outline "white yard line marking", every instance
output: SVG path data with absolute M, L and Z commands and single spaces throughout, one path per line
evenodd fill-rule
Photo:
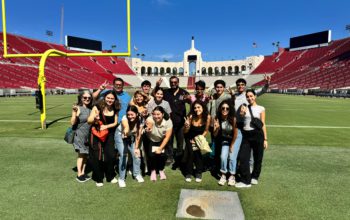
M 278 128 L 308 128 L 325 129 L 350 129 L 350 127 L 348 126 L 316 126 L 300 125 L 267 125 L 267 127 Z
M 10 122 L 16 123 L 20 122 L 27 123 L 40 123 L 40 121 L 38 120 L 9 120 L 3 119 L 5 120 L 0 120 L 0 122 L 8 122 L 12 123 Z M 66 121 L 60 120 L 55 122 L 62 123 L 68 123 L 71 121 Z M 47 123 L 54 122 L 52 121 L 47 121 Z
M 267 125 L 267 127 L 278 128 L 307 128 L 326 129 L 350 129 L 350 126 L 315 126 L 309 125 L 311 126 L 305 125 Z M 7 120 L 5 119 L 1 120 L 0 118 L 0 122 L 19 123 L 23 122 L 24 123 L 40 123 L 40 121 L 38 120 Z M 71 121 L 63 120 L 60 120 L 55 122 L 59 123 L 68 123 Z M 52 121 L 47 121 L 47 123 L 50 123 L 54 121 Z

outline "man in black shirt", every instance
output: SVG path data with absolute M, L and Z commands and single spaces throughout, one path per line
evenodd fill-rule
M 175 76 L 171 76 L 169 81 L 170 85 L 170 88 L 164 90 L 164 98 L 169 104 L 171 108 L 172 112 L 170 116 L 173 123 L 173 132 L 170 140 L 166 150 L 166 153 L 168 157 L 167 163 L 169 164 L 173 162 L 175 157 L 175 163 L 172 167 L 176 169 L 180 162 L 183 152 L 184 141 L 183 128 L 185 120 L 186 114 L 186 104 L 188 99 L 189 93 L 185 90 L 179 87 L 179 78 Z M 176 138 L 177 146 L 177 150 L 175 155 L 174 154 L 173 147 L 174 137 Z M 156 84 L 156 87 L 159 87 L 163 79 L 159 79 Z

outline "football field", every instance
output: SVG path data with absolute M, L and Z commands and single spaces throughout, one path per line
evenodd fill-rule
M 265 152 L 261 177 L 258 185 L 248 189 L 238 189 L 226 186 L 219 186 L 209 172 L 204 173 L 202 183 L 186 183 L 179 170 L 174 171 L 167 167 L 166 172 L 168 179 L 164 181 L 150 182 L 147 175 L 144 183 L 140 184 L 128 176 L 126 181 L 127 187 L 121 189 L 117 185 L 107 184 L 101 188 L 97 188 L 92 180 L 85 183 L 78 183 L 75 179 L 76 173 L 72 170 L 76 162 L 76 154 L 71 146 L 63 141 L 64 132 L 69 125 L 72 104 L 77 100 L 75 95 L 47 96 L 47 108 L 48 130 L 40 130 L 40 113 L 35 107 L 35 97 L 0 98 L 0 105 L 0 219 L 174 219 L 181 189 L 225 190 L 238 192 L 246 219 L 350 219 L 350 189 L 347 185 L 350 181 L 350 99 L 323 98 L 311 96 L 295 96 L 267 94 L 258 98 L 257 103 L 265 107 L 269 147 Z

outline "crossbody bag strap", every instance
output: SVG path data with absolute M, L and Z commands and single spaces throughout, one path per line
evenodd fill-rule
M 251 115 L 251 118 L 254 119 L 255 118 L 253 114 L 251 109 L 251 105 L 248 105 L 249 110 Z

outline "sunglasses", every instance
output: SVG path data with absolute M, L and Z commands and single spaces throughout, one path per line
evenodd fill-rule
M 222 107 L 221 110 L 229 110 L 229 107 Z
M 91 100 L 91 97 L 82 97 L 83 100 Z

